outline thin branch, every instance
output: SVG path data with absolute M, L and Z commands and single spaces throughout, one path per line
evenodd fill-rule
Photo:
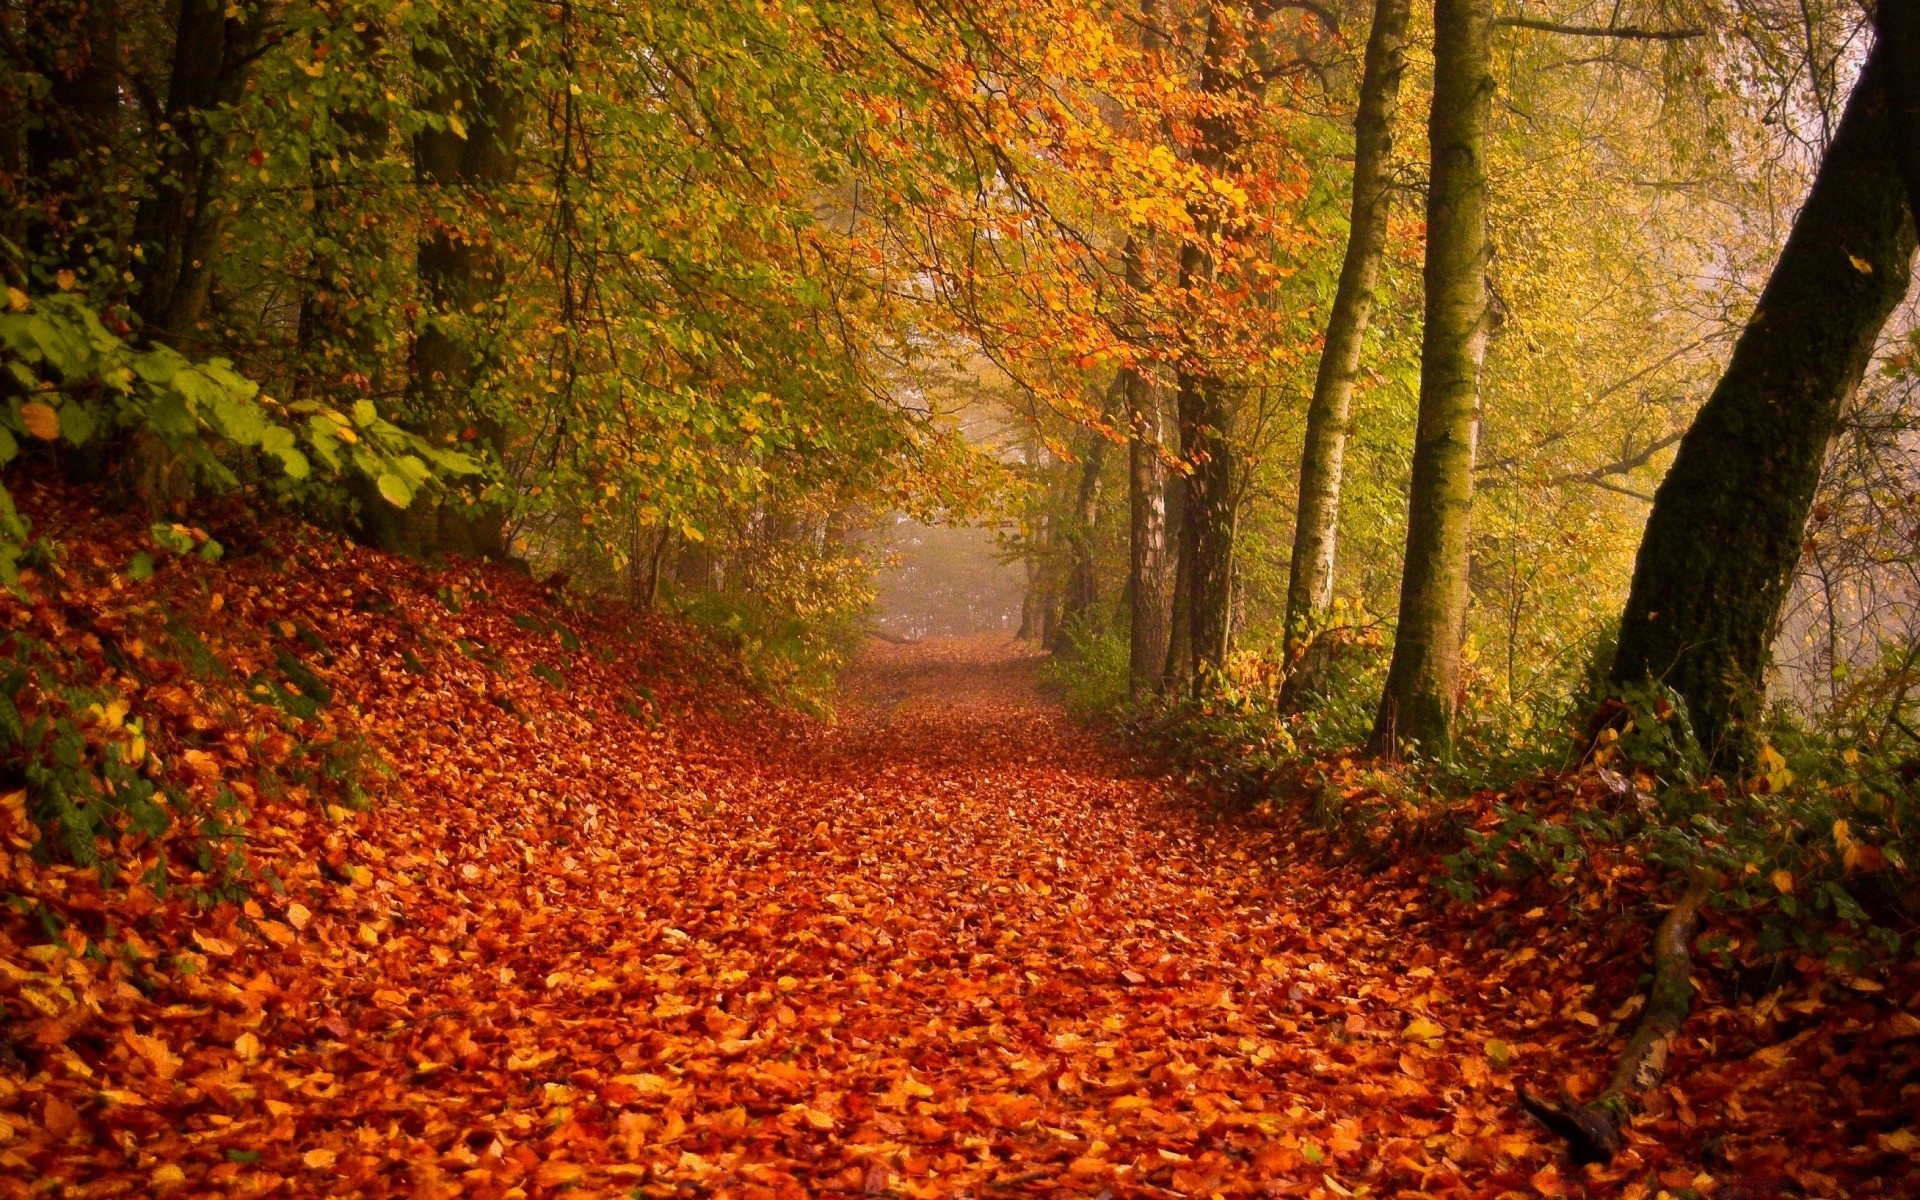
M 1682 41 L 1705 36 L 1706 30 L 1697 28 L 1663 29 L 1615 25 L 1601 26 L 1568 24 L 1526 17 L 1498 17 L 1493 24 L 1498 26 L 1518 28 L 1567 36 L 1612 38 L 1626 40 L 1661 41 Z

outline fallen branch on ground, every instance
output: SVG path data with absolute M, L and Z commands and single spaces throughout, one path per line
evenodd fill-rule
M 1584 1104 L 1549 1102 L 1520 1086 L 1516 1087 L 1522 1108 L 1568 1142 L 1576 1162 L 1607 1162 L 1624 1146 L 1624 1132 L 1641 1097 L 1657 1086 L 1664 1074 L 1671 1042 L 1690 1012 L 1693 996 L 1690 945 L 1698 925 L 1699 910 L 1710 892 L 1710 877 L 1705 871 L 1696 871 L 1686 892 L 1661 922 L 1654 939 L 1654 974 L 1643 1016 L 1618 1064 L 1610 1084 L 1594 1101 Z

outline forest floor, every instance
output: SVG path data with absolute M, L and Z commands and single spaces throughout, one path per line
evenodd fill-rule
M 1912 1107 L 1920 988 L 1798 972 L 1757 999 L 1709 994 L 1628 1149 L 1605 1173 L 1581 1169 L 1513 1103 L 1514 1083 L 1592 1094 L 1632 1019 L 1653 907 L 1602 891 L 1547 907 L 1508 891 L 1469 906 L 1440 899 L 1416 870 L 1322 868 L 1318 845 L 1277 823 L 1225 818 L 1076 725 L 1037 688 L 1036 660 L 1008 642 L 962 641 L 874 647 L 850 675 L 840 719 L 823 724 L 776 711 L 662 625 L 638 636 L 502 570 L 425 571 L 305 532 L 230 547 L 227 564 L 172 563 L 142 592 L 116 575 L 136 532 L 39 496 L 38 527 L 68 538 L 69 556 L 4 615 L 12 627 L 73 643 L 135 707 L 193 795 L 238 796 L 249 865 L 221 900 L 208 862 L 161 864 L 172 888 L 100 887 L 90 869 L 47 865 L 15 811 L 0 920 L 0 1195 L 627 1196 L 1087 1196 L 1916 1195 Z M 392 770 L 364 810 L 328 803 L 319 777 L 298 783 L 277 711 L 220 700 L 221 689 L 271 670 L 275 648 L 299 650 L 331 688 L 320 723 L 339 745 L 369 744 Z M 192 627 L 211 664 L 174 670 L 154 632 Z

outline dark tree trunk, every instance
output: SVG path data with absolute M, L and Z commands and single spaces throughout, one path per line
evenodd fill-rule
M 1197 681 L 1224 663 L 1230 632 L 1232 563 L 1236 498 L 1231 388 L 1207 360 L 1204 347 L 1188 346 L 1176 382 L 1176 409 L 1181 456 L 1189 467 L 1181 485 L 1180 555 L 1175 588 L 1177 610 L 1184 585 L 1184 670 L 1168 672 L 1177 682 Z M 1204 171 L 1219 171 L 1232 163 L 1243 142 L 1233 104 L 1258 93 L 1258 85 L 1249 75 L 1245 54 L 1220 5 L 1209 6 L 1199 88 L 1222 107 L 1199 118 L 1194 160 Z M 1210 293 L 1219 269 L 1211 246 L 1228 230 L 1219 207 L 1204 201 L 1193 206 L 1192 216 L 1198 236 L 1181 247 L 1178 286 L 1184 295 Z
M 1897 154 L 1912 210 L 1920 221 L 1920 0 L 1881 0 L 1877 12 L 1879 36 L 1886 65 L 1882 78 L 1887 89 L 1891 123 Z
M 1827 450 L 1845 400 L 1861 377 L 1886 318 L 1906 292 L 1915 244 L 1914 221 L 1892 143 L 1887 98 L 1890 47 L 1882 42 L 1873 49 L 1788 240 L 1721 380 L 1680 444 L 1676 460 L 1658 490 L 1638 556 L 1610 678 L 1621 687 L 1660 679 L 1685 698 L 1698 736 L 1717 764 L 1738 763 L 1749 750 L 1742 728 L 1759 714 L 1778 616 L 1801 553 L 1804 528 Z
M 1070 558 L 1062 601 L 1061 642 L 1067 630 L 1078 626 L 1097 610 L 1099 601 L 1096 551 L 1101 485 L 1111 443 L 1105 432 L 1091 431 L 1081 462 L 1081 471 L 1075 496 L 1074 523 L 1069 535 Z M 1102 425 L 1110 423 L 1125 397 L 1126 376 L 1124 372 L 1116 375 L 1105 397 L 1100 416 Z
M 1190 607 L 1191 581 L 1189 571 L 1193 556 L 1188 546 L 1189 528 L 1185 515 L 1187 490 L 1185 477 L 1169 479 L 1165 494 L 1167 509 L 1167 543 L 1172 551 L 1167 658 L 1162 674 L 1163 689 L 1176 695 L 1188 687 L 1194 675 L 1191 634 Z
M 1183 452 L 1189 463 L 1183 508 L 1183 568 L 1187 578 L 1190 651 L 1196 679 L 1223 666 L 1229 646 L 1236 503 L 1236 462 L 1231 442 L 1233 409 L 1225 382 L 1214 376 L 1183 377 L 1179 401 Z
M 422 128 L 414 140 L 416 178 L 432 209 L 415 257 L 426 310 L 413 347 L 407 421 L 414 430 L 437 442 L 452 437 L 499 460 L 505 453 L 505 426 L 480 397 L 488 362 L 487 335 L 499 317 L 505 267 L 493 239 L 493 219 L 517 166 L 523 99 L 495 70 L 503 50 L 445 25 L 414 51 L 421 74 L 435 84 L 425 109 L 446 121 L 444 129 Z M 496 558 L 506 557 L 504 505 L 458 490 L 449 496 L 397 511 L 376 501 L 365 504 L 370 532 L 385 547 L 418 556 L 449 552 Z
M 1478 383 L 1488 324 L 1485 137 L 1495 84 L 1491 72 L 1492 0 L 1436 0 L 1434 88 L 1428 134 L 1432 159 L 1427 211 L 1428 236 L 1424 269 L 1425 301 L 1421 388 L 1409 497 L 1409 516 L 1395 646 L 1371 741 L 1374 751 L 1391 755 L 1410 739 L 1430 754 L 1444 754 L 1449 747 L 1468 597 L 1469 533 L 1479 409 Z
M 23 169 L 20 193 L 9 197 L 8 233 L 17 244 L 33 246 L 42 264 L 52 270 L 70 269 L 83 278 L 100 269 L 118 269 L 110 245 L 120 231 L 118 203 L 112 196 L 112 160 L 119 123 L 119 14 L 114 0 L 30 0 L 26 7 L 22 50 L 32 59 L 32 69 L 49 81 L 45 99 L 30 105 L 30 120 L 24 139 L 13 148 L 25 158 L 9 166 Z
M 269 11 L 268 4 L 230 9 L 220 0 L 179 0 L 175 37 L 164 113 L 169 128 L 135 216 L 133 241 L 139 249 L 137 308 L 148 333 L 181 347 L 194 346 L 214 271 L 214 255 L 224 221 L 224 206 L 219 203 L 223 150 L 205 123 L 209 114 L 240 99 L 254 64 Z
M 1309 406 L 1299 474 L 1299 500 L 1290 567 L 1285 633 L 1289 657 L 1310 624 L 1332 603 L 1340 496 L 1352 401 L 1386 238 L 1391 196 L 1387 175 L 1392 146 L 1392 121 L 1404 69 L 1409 0 L 1376 0 L 1355 118 L 1355 152 L 1349 241 L 1328 322 L 1312 400 Z

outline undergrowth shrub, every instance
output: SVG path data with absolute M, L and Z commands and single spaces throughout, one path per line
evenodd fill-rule
M 1063 645 L 1041 668 L 1042 681 L 1059 695 L 1072 713 L 1083 718 L 1119 713 L 1128 705 L 1130 648 L 1127 633 L 1091 613 L 1070 620 L 1062 632 Z

